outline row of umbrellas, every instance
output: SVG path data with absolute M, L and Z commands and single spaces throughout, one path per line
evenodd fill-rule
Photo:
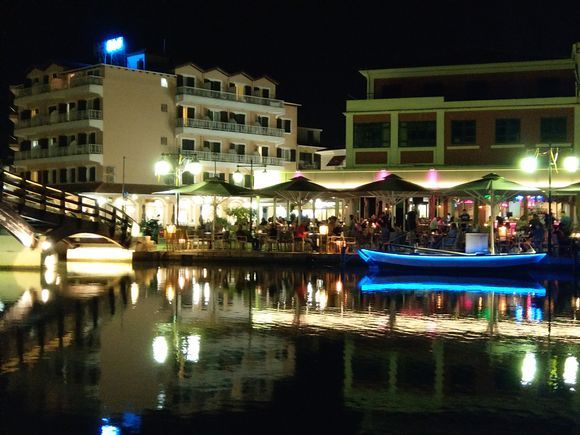
M 322 196 L 370 196 L 381 198 L 386 205 L 394 206 L 407 198 L 430 190 L 416 184 L 405 180 L 395 174 L 390 174 L 380 180 L 359 186 L 353 189 L 343 190 L 332 190 L 313 182 L 302 176 L 295 177 L 288 181 L 261 189 L 253 190 L 232 184 L 215 178 L 198 183 L 156 193 L 165 194 L 184 194 L 206 196 L 213 196 L 214 214 L 219 203 L 229 197 L 236 196 L 260 196 L 286 200 L 296 204 L 299 210 L 298 216 L 301 217 L 301 209 L 306 203 Z M 541 189 L 522 185 L 506 179 L 493 172 L 478 179 L 443 190 L 444 194 L 466 194 L 482 202 L 491 206 L 492 216 L 497 203 L 511 198 L 520 193 L 534 192 Z M 580 192 L 580 183 L 568 187 L 570 192 Z M 491 236 L 493 239 L 493 227 Z

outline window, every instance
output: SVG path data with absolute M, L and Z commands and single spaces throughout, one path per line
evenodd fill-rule
M 86 182 L 87 180 L 87 168 L 85 167 L 78 167 L 78 181 L 81 182 Z
M 194 151 L 195 149 L 195 140 L 189 139 L 182 139 L 182 150 Z
M 76 168 L 70 168 L 69 171 L 69 179 L 70 183 L 76 183 Z
M 458 120 L 456 121 L 451 121 L 451 145 L 472 144 L 476 143 L 476 120 Z
M 59 182 L 62 183 L 66 183 L 67 181 L 67 169 L 60 169 L 59 172 Z
M 284 133 L 291 133 L 291 120 L 278 118 L 277 121 L 277 128 L 282 129 L 286 132 Z
M 281 158 L 287 161 L 296 161 L 296 150 L 292 149 L 281 148 L 277 148 L 277 158 Z
M 520 119 L 496 119 L 496 144 L 515 144 L 520 143 Z
M 257 122 L 260 126 L 265 127 L 269 127 L 269 117 L 265 116 L 258 115 L 257 118 Z
M 246 115 L 242 113 L 230 113 L 230 120 L 234 119 L 236 123 L 239 124 L 245 124 L 245 119 Z
M 167 137 L 161 137 L 160 140 L 161 145 L 167 146 L 166 145 L 168 144 L 168 140 Z
M 541 118 L 541 142 L 546 143 L 563 142 L 567 142 L 568 138 L 567 131 L 567 117 L 556 117 L 554 118 Z
M 161 104 L 161 112 L 168 112 L 168 105 L 166 104 Z
M 399 127 L 399 146 L 404 147 L 428 147 L 436 145 L 436 121 L 410 121 L 408 122 L 400 122 Z
M 360 123 L 358 124 L 354 124 L 354 129 L 353 148 L 365 148 L 388 147 L 390 146 L 390 123 Z
M 213 80 L 205 79 L 204 82 L 204 87 L 213 91 L 220 91 L 221 89 L 221 83 L 222 82 Z
M 162 77 L 160 80 L 160 83 L 161 87 L 167 88 L 168 87 L 168 83 L 167 79 Z
M 221 142 L 204 141 L 204 150 L 216 153 L 220 153 L 221 151 Z
M 245 144 L 234 144 L 235 148 L 236 154 L 240 155 L 244 155 L 245 153 Z
M 93 182 L 96 181 L 96 167 L 90 167 L 89 170 L 89 181 Z
M 261 156 L 264 157 L 268 157 L 269 155 L 269 147 L 265 146 L 261 146 L 263 147 L 260 147 L 261 152 Z

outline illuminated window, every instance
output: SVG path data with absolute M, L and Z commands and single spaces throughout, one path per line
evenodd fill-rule
M 167 88 L 168 86 L 168 82 L 166 78 L 162 78 L 160 79 L 161 87 Z

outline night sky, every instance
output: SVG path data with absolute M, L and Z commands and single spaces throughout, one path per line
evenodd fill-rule
M 110 36 L 125 35 L 129 51 L 144 49 L 162 54 L 164 43 L 167 55 L 177 64 L 190 61 L 204 68 L 218 66 L 230 73 L 244 71 L 253 76 L 268 75 L 279 82 L 278 96 L 287 101 L 301 104 L 299 126 L 323 128 L 323 146 L 344 147 L 344 112 L 347 99 L 364 98 L 365 83 L 358 71 L 367 68 L 377 68 L 544 59 L 569 57 L 572 43 L 580 40 L 580 2 L 541 2 L 477 2 L 480 6 L 474 6 L 468 1 L 426 1 L 377 2 L 299 1 L 235 2 L 208 0 L 204 1 L 150 1 L 132 2 L 101 0 L 86 1 L 58 0 L 2 1 L 2 87 L 21 82 L 28 67 L 55 59 L 95 63 L 94 49 L 97 43 Z

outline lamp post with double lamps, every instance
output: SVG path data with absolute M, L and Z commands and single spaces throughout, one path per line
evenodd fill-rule
M 182 178 L 184 173 L 187 172 L 191 173 L 194 177 L 201 172 L 202 166 L 198 160 L 196 155 L 194 154 L 192 158 L 185 156 L 180 152 L 172 154 L 168 153 L 162 154 L 162 158 L 155 165 L 155 175 L 158 177 L 174 174 L 174 184 L 177 190 L 182 184 Z M 179 223 L 179 192 L 175 191 L 175 208 L 173 224 L 177 226 Z
M 254 162 L 250 159 L 250 164 L 238 164 L 236 170 L 233 175 L 233 180 L 237 185 L 241 185 L 244 179 L 244 174 L 240 173 L 240 168 L 246 167 L 250 168 L 250 187 L 253 191 L 254 187 Z M 252 231 L 252 200 L 254 198 L 250 195 L 250 226 L 249 230 Z M 266 167 L 264 164 L 264 172 L 266 172 Z
M 562 148 L 570 148 L 573 152 L 572 144 L 540 144 L 535 146 L 533 155 L 527 156 L 522 159 L 520 163 L 520 168 L 525 172 L 532 173 L 538 170 L 539 160 L 547 161 L 548 181 L 548 223 L 547 221 L 548 231 L 547 248 L 549 254 L 552 250 L 553 219 L 552 217 L 552 183 L 553 171 L 558 172 L 558 160 L 560 152 Z M 574 172 L 578 171 L 579 161 L 578 157 L 573 154 L 569 154 L 562 159 L 562 167 L 567 172 Z

